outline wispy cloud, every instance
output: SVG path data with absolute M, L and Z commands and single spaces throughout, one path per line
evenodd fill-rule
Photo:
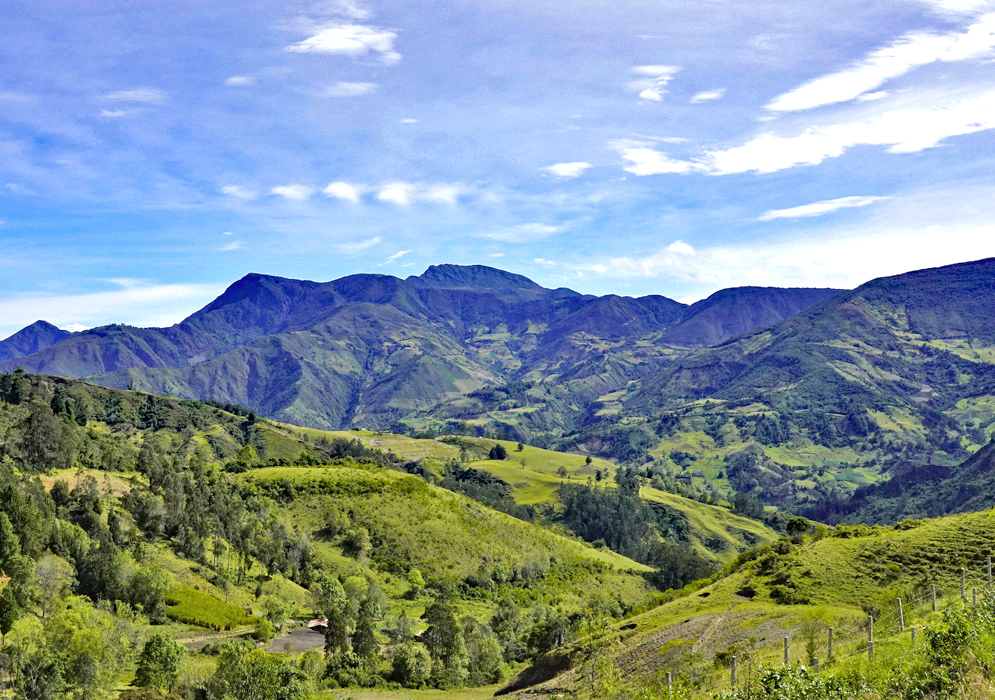
M 394 50 L 394 43 L 397 38 L 397 33 L 386 29 L 358 24 L 335 24 L 322 28 L 310 37 L 302 41 L 286 47 L 287 52 L 356 56 L 363 56 L 373 52 L 379 54 L 383 62 L 388 64 L 397 63 L 402 56 Z
M 935 108 L 919 107 L 889 110 L 867 119 L 809 128 L 798 136 L 779 136 L 763 134 L 741 146 L 707 153 L 703 159 L 709 172 L 716 174 L 726 174 L 752 171 L 767 173 L 802 165 L 815 165 L 829 158 L 838 157 L 851 148 L 860 145 L 885 146 L 890 153 L 912 153 L 936 146 L 948 138 L 995 128 L 995 91 Z
M 416 188 L 413 184 L 402 182 L 394 182 L 383 185 L 377 193 L 378 200 L 396 204 L 400 206 L 407 206 L 412 202 Z
M 678 66 L 660 65 L 644 65 L 633 67 L 633 72 L 643 77 L 627 84 L 630 89 L 637 92 L 640 99 L 647 101 L 658 102 L 662 101 L 663 97 L 667 92 L 667 85 L 680 70 Z
M 404 256 L 412 252 L 411 250 L 403 250 L 395 253 L 389 256 L 386 259 L 383 264 L 386 265 L 395 262 Z
M 699 104 L 705 102 L 717 100 L 723 98 L 726 92 L 726 88 L 721 88 L 705 91 L 703 91 L 696 94 L 690 99 L 690 104 Z
M 253 191 L 244 187 L 236 185 L 229 185 L 221 188 L 222 193 L 239 199 L 250 200 L 256 198 L 257 194 Z
M 829 200 L 826 200 L 784 209 L 770 210 L 758 217 L 758 221 L 770 221 L 778 219 L 788 219 L 814 217 L 821 216 L 841 209 L 865 207 L 888 198 L 887 197 L 871 196 L 851 196 Z
M 362 20 L 369 18 L 372 12 L 353 0 L 324 0 L 317 3 L 313 6 L 314 11 L 319 13 L 328 14 L 339 15 L 353 19 Z
M 481 234 L 481 237 L 508 243 L 528 243 L 544 239 L 567 229 L 564 225 L 556 226 L 539 223 L 526 223 Z
M 380 187 L 376 196 L 378 200 L 395 204 L 401 206 L 407 206 L 416 201 L 422 201 L 455 205 L 461 196 L 468 191 L 464 185 L 458 184 L 443 184 L 423 185 L 399 181 L 385 184 Z
M 749 285 L 851 288 L 876 277 L 960 262 L 966 259 L 995 256 L 995 237 L 990 236 L 987 226 L 946 227 L 941 236 L 934 228 L 928 227 L 852 233 L 835 232 L 829 236 L 813 239 L 795 237 L 785 240 L 770 240 L 741 245 L 721 245 L 696 249 L 682 241 L 677 241 L 657 253 L 643 257 L 616 257 L 604 262 L 576 266 L 582 271 L 614 278 L 674 279 L 695 285 L 709 293 L 724 287 Z
M 340 181 L 334 181 L 324 188 L 323 192 L 326 196 L 356 203 L 358 203 L 365 192 L 369 191 L 369 187 L 365 185 Z
M 225 245 L 219 249 L 226 252 L 239 250 L 244 247 L 244 243 L 241 241 L 233 241 Z
M 101 116 L 107 118 L 120 118 L 126 116 L 127 112 L 124 110 L 110 110 L 103 109 L 101 112 Z
M 889 80 L 902 75 L 916 68 L 936 62 L 954 62 L 991 57 L 995 51 L 995 13 L 989 13 L 980 18 L 963 32 L 936 33 L 922 32 L 908 33 L 889 45 L 875 50 L 862 60 L 841 71 L 817 78 L 775 98 L 767 105 L 767 109 L 778 112 L 806 110 L 821 106 L 849 101 L 874 90 Z
M 225 80 L 225 85 L 235 87 L 240 87 L 252 85 L 256 80 L 250 76 L 232 76 Z
M 375 92 L 378 84 L 370 82 L 339 82 L 325 88 L 320 94 L 331 97 L 355 97 L 369 95 Z
M 631 164 L 624 170 L 640 176 L 663 174 L 687 174 L 697 172 L 720 175 L 750 172 L 769 173 L 805 165 L 816 165 L 827 159 L 839 157 L 852 148 L 861 145 L 880 146 L 895 154 L 918 152 L 938 145 L 949 138 L 995 128 L 995 91 L 972 98 L 963 99 L 936 106 L 909 107 L 881 111 L 867 118 L 805 129 L 800 135 L 785 136 L 768 133 L 761 134 L 740 146 L 711 151 L 687 160 L 674 159 L 649 144 L 625 140 L 608 143 Z
M 580 176 L 587 170 L 592 167 L 590 163 L 584 162 L 566 162 L 554 164 L 539 169 L 560 178 L 575 178 Z
M 622 158 L 630 163 L 625 170 L 639 176 L 644 176 L 660 174 L 685 174 L 704 169 L 701 165 L 693 162 L 673 159 L 644 142 L 625 140 L 610 142 L 609 147 L 618 152 Z
M 313 192 L 312 188 L 301 184 L 291 184 L 289 185 L 273 187 L 270 191 L 272 195 L 277 195 L 289 200 L 298 201 L 306 200 Z
M 74 295 L 27 294 L 0 299 L 0 317 L 8 327 L 23 327 L 39 319 L 44 319 L 60 327 L 83 328 L 114 322 L 143 326 L 154 325 L 167 325 L 177 322 L 222 292 L 224 285 L 202 284 L 155 284 L 140 280 L 118 279 L 107 281 L 118 288 L 105 291 Z
M 159 104 L 165 102 L 167 98 L 167 94 L 161 90 L 149 88 L 138 88 L 140 89 L 125 90 L 113 92 L 103 95 L 102 98 L 109 101 L 128 102 L 152 104 Z
M 553 267 L 557 266 L 557 262 L 538 257 L 533 259 L 534 263 L 542 266 Z
M 344 255 L 356 255 L 369 249 L 379 244 L 381 240 L 379 236 L 354 242 L 341 243 L 333 245 L 332 248 L 337 252 Z

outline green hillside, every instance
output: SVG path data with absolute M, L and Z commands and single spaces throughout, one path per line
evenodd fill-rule
M 783 638 L 789 638 L 789 658 L 808 665 L 809 650 L 826 665 L 828 627 L 834 630 L 834 656 L 840 659 L 838 674 L 865 673 L 861 659 L 866 658 L 867 615 L 875 616 L 876 655 L 880 656 L 878 682 L 891 672 L 896 652 L 899 664 L 909 648 L 910 626 L 944 628 L 943 611 L 969 608 L 973 590 L 980 591 L 984 605 L 995 606 L 995 600 L 984 603 L 989 558 L 995 555 L 995 514 L 987 512 L 908 522 L 892 527 L 841 526 L 835 530 L 818 529 L 792 543 L 788 539 L 752 551 L 711 579 L 689 587 L 677 599 L 614 626 L 615 632 L 582 640 L 558 651 L 560 672 L 553 674 L 542 670 L 558 666 L 550 657 L 515 681 L 512 687 L 542 684 L 528 692 L 540 694 L 550 688 L 571 689 L 586 697 L 591 693 L 586 674 L 591 669 L 618 683 L 613 694 L 630 698 L 638 688 L 658 688 L 664 671 L 680 681 L 681 697 L 699 697 L 729 687 L 729 655 L 738 656 L 740 680 L 783 662 Z M 775 697 L 890 697 L 872 693 L 875 676 L 869 675 L 865 695 L 784 695 Z M 900 628 L 897 599 L 903 599 L 904 632 Z M 959 596 L 963 569 L 968 603 Z M 932 613 L 932 586 L 936 586 L 938 613 Z M 995 661 L 989 647 L 987 665 Z M 894 686 L 897 697 L 906 697 Z

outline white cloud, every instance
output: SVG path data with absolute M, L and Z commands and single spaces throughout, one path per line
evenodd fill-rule
M 860 145 L 886 146 L 889 153 L 912 153 L 936 146 L 949 137 L 968 134 L 995 128 L 995 91 L 980 96 L 951 103 L 935 108 L 920 107 L 890 110 L 864 120 L 809 128 L 797 136 L 779 136 L 763 133 L 742 146 L 706 153 L 699 163 L 711 174 L 726 174 L 752 171 L 767 173 L 802 165 L 815 165 L 828 158 L 839 157 L 850 148 Z
M 422 189 L 416 194 L 416 198 L 420 200 L 455 205 L 458 201 L 459 196 L 465 192 L 465 188 L 461 185 L 449 184 L 435 184 Z
M 11 182 L 5 184 L 5 188 L 16 195 L 31 196 L 35 195 L 34 191 L 18 183 L 9 183 Z
M 561 178 L 575 178 L 581 175 L 588 169 L 592 167 L 590 163 L 584 162 L 564 162 L 541 168 L 539 169 Z
M 467 188 L 460 184 L 443 184 L 425 185 L 403 182 L 391 182 L 381 186 L 377 194 L 377 200 L 388 202 L 401 206 L 407 206 L 416 201 L 422 201 L 454 205 L 458 203 L 459 197 L 467 192 Z
M 380 237 L 374 237 L 369 239 L 353 242 L 336 244 L 332 246 L 335 251 L 344 255 L 356 255 L 379 244 L 381 240 Z
M 416 187 L 413 184 L 401 182 L 392 182 L 381 187 L 377 194 L 377 198 L 381 201 L 390 202 L 402 206 L 406 206 L 410 204 L 413 199 Z
M 508 243 L 528 243 L 543 239 L 566 230 L 566 226 L 554 226 L 538 223 L 526 223 L 482 234 L 481 237 Z
M 165 102 L 167 96 L 165 92 L 161 90 L 149 88 L 141 88 L 139 89 L 117 91 L 103 95 L 103 99 L 112 101 L 129 102 L 152 104 L 157 104 Z
M 690 99 L 690 104 L 697 104 L 709 101 L 712 101 L 720 99 L 727 93 L 725 88 L 703 91 L 696 94 Z
M 886 197 L 870 196 L 850 196 L 829 200 L 825 200 L 804 205 L 783 209 L 767 211 L 758 217 L 758 221 L 768 221 L 786 218 L 803 218 L 819 216 L 847 208 L 858 208 L 867 206 L 886 199 Z
M 557 265 L 556 261 L 547 260 L 543 258 L 534 258 L 533 261 L 536 264 L 544 266 L 552 267 Z
M 398 260 L 405 255 L 409 254 L 412 250 L 403 250 L 395 253 L 391 255 L 385 260 L 383 264 L 389 264 L 394 262 Z
M 369 187 L 365 185 L 351 183 L 343 181 L 337 181 L 329 184 L 322 192 L 327 196 L 348 201 L 358 203 L 365 192 L 369 191 Z
M 273 187 L 270 191 L 272 195 L 278 195 L 290 200 L 299 201 L 306 200 L 313 192 L 312 188 L 299 184 L 291 184 L 289 185 Z
M 419 120 L 415 118 L 406 118 L 401 120 L 401 123 L 406 124 L 414 124 L 419 122 Z
M 377 83 L 363 82 L 339 82 L 334 85 L 329 86 L 322 91 L 322 95 L 333 97 L 353 97 L 369 95 L 376 91 L 377 87 Z
M 401 56 L 392 48 L 398 35 L 394 32 L 380 28 L 356 24 L 335 24 L 322 28 L 309 38 L 285 48 L 287 52 L 359 56 L 366 55 L 371 52 L 379 53 L 384 63 L 392 64 L 400 60 Z
M 234 241 L 225 245 L 220 248 L 221 251 L 234 251 L 242 249 L 244 247 L 244 243 L 241 241 Z
M 371 16 L 371 12 L 352 0 L 327 0 L 315 4 L 313 9 L 317 12 L 344 16 L 349 18 L 363 20 Z
M 241 186 L 233 185 L 225 186 L 220 189 L 223 194 L 241 199 L 248 200 L 254 199 L 257 196 L 255 192 Z
M 62 327 L 62 329 L 71 333 L 75 333 L 84 331 L 89 330 L 90 326 L 86 326 L 78 323 L 73 323 Z
M 623 158 L 631 163 L 625 170 L 639 176 L 645 176 L 659 174 L 685 174 L 702 169 L 702 165 L 689 161 L 675 160 L 644 143 L 626 140 L 610 142 L 609 146 L 620 153 Z
M 995 12 L 981 17 L 965 31 L 941 34 L 922 32 L 908 33 L 889 45 L 873 51 L 864 59 L 841 71 L 817 78 L 775 98 L 765 107 L 775 112 L 796 111 L 852 100 L 877 88 L 887 81 L 902 75 L 916 68 L 936 62 L 952 62 L 986 58 L 995 54 Z
M 875 91 L 877 92 L 867 93 L 863 94 L 856 98 L 858 102 L 869 102 L 884 98 L 889 93 L 886 91 Z
M 500 258 L 505 257 L 505 253 L 493 253 L 486 256 L 489 258 Z
M 641 100 L 656 102 L 662 101 L 663 97 L 667 92 L 667 85 L 680 70 L 680 67 L 664 65 L 644 65 L 635 67 L 631 70 L 644 78 L 628 83 L 629 90 L 637 92 Z
M 250 76 L 232 76 L 225 80 L 225 85 L 229 86 L 238 87 L 247 86 L 252 85 L 256 80 Z
M 831 235 L 814 239 L 794 237 L 783 240 L 768 240 L 746 244 L 692 249 L 674 244 L 659 252 L 645 257 L 617 257 L 604 262 L 578 266 L 580 270 L 617 278 L 668 278 L 694 284 L 707 293 L 726 287 L 750 285 L 852 288 L 873 278 L 987 257 L 995 257 L 995 239 L 988 225 L 944 226 L 942 232 L 938 227 L 930 226 L 856 233 L 835 232 Z
M 107 118 L 120 118 L 126 116 L 127 112 L 124 110 L 105 110 L 101 110 L 101 116 Z
M 117 288 L 105 291 L 73 295 L 25 294 L 0 299 L 0 316 L 5 327 L 21 328 L 39 319 L 44 319 L 58 326 L 74 330 L 110 323 L 124 323 L 141 326 L 158 325 L 170 325 L 179 321 L 224 291 L 224 285 L 202 284 L 151 284 L 145 281 L 127 279 L 107 280 Z

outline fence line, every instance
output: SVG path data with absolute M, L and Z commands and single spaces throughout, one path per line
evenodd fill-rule
M 822 665 L 816 656 L 811 670 L 817 673 L 833 663 L 867 653 L 869 661 L 873 661 L 874 651 L 884 646 L 891 647 L 901 642 L 901 636 L 909 634 L 910 648 L 914 648 L 918 631 L 925 628 L 909 623 L 922 616 L 923 609 L 927 604 L 931 608 L 925 615 L 938 611 L 938 604 L 941 600 L 950 605 L 959 600 L 972 610 L 976 609 L 979 597 L 986 598 L 992 588 L 993 566 L 992 556 L 987 558 L 983 574 L 971 571 L 969 579 L 967 568 L 961 567 L 960 587 L 955 594 L 931 584 L 929 593 L 907 599 L 897 598 L 893 608 L 878 619 L 869 616 L 867 625 L 860 625 L 842 637 L 835 636 L 835 627 L 829 627 L 827 657 Z M 723 686 L 725 678 L 731 687 L 736 687 L 740 670 L 737 656 L 730 656 L 731 666 L 696 675 L 689 672 L 666 672 L 668 695 L 672 694 L 674 681 L 683 682 L 707 691 Z M 790 663 L 790 637 L 785 636 L 782 643 L 773 642 L 766 644 L 749 663 L 745 670 L 748 676 L 765 658 L 777 658 L 777 646 L 784 645 L 784 663 Z M 851 647 L 854 643 L 858 647 L 843 653 L 836 653 L 836 649 Z M 640 666 L 642 668 L 653 663 L 652 659 Z

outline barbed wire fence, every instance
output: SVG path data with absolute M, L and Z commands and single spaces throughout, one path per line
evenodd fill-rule
M 925 593 L 907 598 L 897 597 L 887 610 L 876 618 L 869 615 L 864 622 L 851 627 L 845 634 L 839 635 L 833 626 L 825 626 L 825 635 L 818 644 L 825 653 L 824 657 L 813 656 L 811 660 L 793 655 L 793 646 L 799 646 L 790 635 L 768 645 L 751 655 L 744 669 L 739 667 L 737 656 L 729 656 L 730 666 L 705 672 L 671 671 L 663 673 L 660 679 L 663 700 L 684 696 L 687 689 L 700 694 L 738 687 L 745 670 L 747 676 L 762 665 L 802 663 L 816 674 L 831 664 L 865 654 L 869 662 L 873 662 L 876 651 L 907 642 L 910 652 L 914 650 L 924 627 L 913 623 L 940 610 L 941 603 L 946 606 L 960 604 L 976 610 L 979 601 L 991 595 L 993 584 L 993 560 L 990 556 L 981 570 L 960 569 L 960 586 L 952 590 L 931 584 Z M 643 669 L 655 662 L 650 660 L 639 665 Z

